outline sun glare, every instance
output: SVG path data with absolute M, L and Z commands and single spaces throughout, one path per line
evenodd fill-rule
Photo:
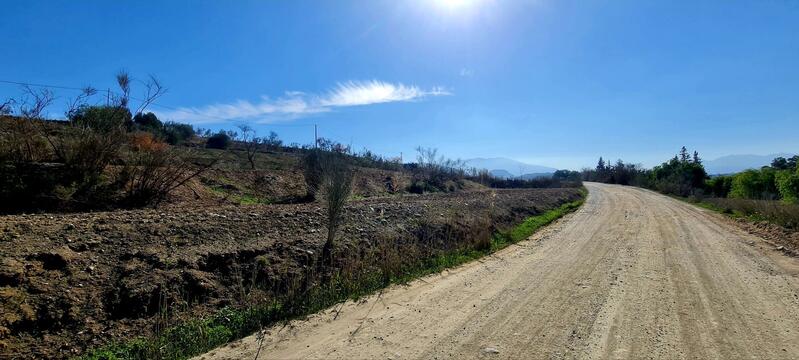
M 434 0 L 438 5 L 442 7 L 450 10 L 454 10 L 466 7 L 476 0 Z

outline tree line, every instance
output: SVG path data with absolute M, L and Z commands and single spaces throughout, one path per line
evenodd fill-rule
M 651 169 L 647 169 L 637 164 L 624 163 L 621 159 L 614 164 L 606 163 L 602 156 L 594 169 L 583 169 L 582 180 L 616 184 L 637 186 L 656 190 L 663 193 L 686 197 L 708 197 L 765 200 L 780 200 L 786 203 L 797 203 L 799 199 L 799 170 L 797 166 L 799 155 L 788 158 L 779 157 L 774 159 L 771 164 L 760 169 L 750 169 L 736 174 L 715 176 L 708 176 L 698 152 L 690 152 L 684 146 L 674 157 Z

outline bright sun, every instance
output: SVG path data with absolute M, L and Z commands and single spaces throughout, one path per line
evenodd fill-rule
M 435 0 L 438 4 L 440 6 L 449 9 L 453 10 L 465 7 L 474 2 L 474 0 Z

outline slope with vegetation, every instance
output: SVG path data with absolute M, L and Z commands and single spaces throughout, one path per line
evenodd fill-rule
M 52 121 L 43 116 L 54 94 L 26 88 L 27 101 L 7 102 L 0 121 L 0 227 L 0 354 L 23 358 L 64 358 L 83 354 L 89 358 L 179 358 L 202 351 L 277 320 L 303 315 L 346 299 L 480 256 L 520 239 L 535 228 L 574 208 L 583 196 L 580 180 L 566 171 L 549 180 L 506 182 L 420 146 L 416 163 L 406 164 L 365 151 L 356 153 L 342 143 L 322 138 L 312 145 L 284 145 L 275 132 L 262 139 L 246 124 L 232 130 L 214 132 L 161 120 L 145 108 L 164 92 L 157 80 L 146 81 L 144 101 L 134 111 L 130 107 L 131 79 L 124 73 L 117 77 L 120 89 L 105 105 L 90 105 L 94 90 L 88 89 L 74 101 L 64 121 Z

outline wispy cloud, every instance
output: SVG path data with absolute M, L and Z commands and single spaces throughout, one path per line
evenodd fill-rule
M 215 123 L 227 121 L 253 121 L 265 123 L 283 120 L 289 120 L 331 111 L 340 107 L 360 106 L 380 103 L 416 101 L 427 97 L 451 95 L 449 91 L 441 87 L 434 87 L 428 91 L 415 86 L 371 80 L 373 81 L 349 81 L 345 83 L 340 83 L 324 95 L 315 95 L 297 91 L 290 91 L 275 99 L 264 97 L 257 103 L 241 100 L 231 103 L 214 104 L 200 107 L 183 107 L 168 111 L 159 112 L 158 116 L 164 119 L 182 122 L 197 123 Z

